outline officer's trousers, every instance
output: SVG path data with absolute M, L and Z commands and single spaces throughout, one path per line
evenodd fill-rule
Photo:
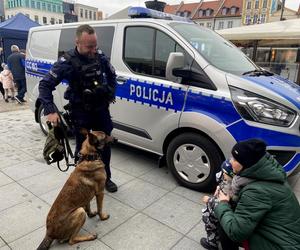
M 108 105 L 107 107 L 99 108 L 93 111 L 86 111 L 78 109 L 72 109 L 71 114 L 71 118 L 74 125 L 74 131 L 76 139 L 75 160 L 78 159 L 78 154 L 80 151 L 82 144 L 86 137 L 80 133 L 80 128 L 84 128 L 88 130 L 101 131 L 105 132 L 108 135 L 110 135 L 113 128 L 111 117 L 109 112 Z M 110 145 L 106 145 L 101 153 L 103 163 L 105 164 L 105 168 L 107 177 L 107 179 L 111 179 L 110 163 L 111 153 L 111 149 Z

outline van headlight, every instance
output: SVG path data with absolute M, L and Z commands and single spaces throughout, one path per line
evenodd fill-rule
M 230 89 L 233 102 L 240 115 L 245 119 L 248 120 L 268 124 L 278 126 L 288 127 L 292 124 L 296 117 L 296 112 L 293 110 L 272 100 L 268 99 L 264 97 L 251 92 L 234 87 L 230 86 Z

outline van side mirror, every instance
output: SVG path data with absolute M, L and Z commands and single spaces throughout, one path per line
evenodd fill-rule
M 170 81 L 177 82 L 181 82 L 181 78 L 174 75 L 173 73 L 173 69 L 178 68 L 183 68 L 184 66 L 184 54 L 181 52 L 171 52 L 169 55 L 169 56 L 166 67 L 166 79 Z
M 204 88 L 206 89 L 217 90 L 216 86 L 214 84 L 210 79 L 205 73 L 204 71 L 202 72 L 196 72 L 192 70 L 183 68 L 177 68 L 173 69 L 173 75 L 177 77 L 182 79 L 182 84 L 187 84 L 193 86 Z

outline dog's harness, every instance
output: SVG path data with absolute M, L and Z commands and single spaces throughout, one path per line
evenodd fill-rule
M 78 153 L 79 158 L 77 162 L 77 164 L 81 163 L 83 161 L 91 161 L 102 160 L 101 155 L 99 153 L 93 154 L 83 155 L 79 153 L 79 155 Z

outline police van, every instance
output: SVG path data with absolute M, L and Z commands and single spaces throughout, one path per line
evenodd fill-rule
M 112 20 L 89 22 L 98 35 L 99 47 L 109 58 L 116 71 L 118 84 L 116 103 L 110 106 L 114 128 L 113 133 L 122 143 L 155 153 L 165 158 L 167 164 L 174 176 L 182 185 L 197 190 L 207 190 L 212 188 L 215 181 L 215 174 L 219 169 L 223 160 L 231 155 L 231 148 L 236 142 L 254 137 L 264 139 L 268 145 L 268 151 L 281 163 L 288 174 L 295 170 L 300 164 L 300 89 L 297 85 L 258 67 L 238 49 L 213 31 L 182 18 L 136 6 L 128 11 L 132 18 L 121 20 Z M 30 29 L 27 46 L 26 73 L 30 105 L 35 114 L 36 121 L 40 123 L 42 130 L 46 130 L 43 108 L 38 98 L 38 86 L 41 79 L 59 57 L 74 46 L 75 30 L 80 23 L 65 24 L 37 27 Z M 67 103 L 62 96 L 68 84 L 64 81 L 54 91 L 54 100 L 60 111 L 64 113 L 63 106 Z

